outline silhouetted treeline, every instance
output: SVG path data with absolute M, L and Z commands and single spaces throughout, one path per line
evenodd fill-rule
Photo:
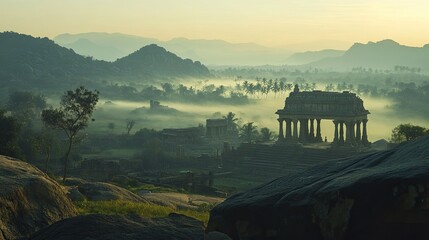
M 115 84 L 103 86 L 100 90 L 103 94 L 103 97 L 111 99 L 118 99 L 136 101 L 158 100 L 169 101 L 194 102 L 214 102 L 218 103 L 241 104 L 248 103 L 248 97 L 244 94 L 222 85 L 217 86 L 213 84 L 204 85 L 202 88 L 198 89 L 192 86 L 187 86 L 183 84 L 174 85 L 170 83 L 163 83 L 160 87 L 158 86 L 151 85 L 144 87 L 140 90 L 133 86 Z

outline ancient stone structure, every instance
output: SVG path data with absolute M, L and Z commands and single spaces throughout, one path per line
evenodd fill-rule
M 295 142 L 306 143 L 319 142 L 323 141 L 321 133 L 321 120 L 324 119 L 332 120 L 335 127 L 334 134 L 333 145 L 338 146 L 347 145 L 345 146 L 368 145 L 367 126 L 369 111 L 364 108 L 362 100 L 355 94 L 347 91 L 341 92 L 325 92 L 316 90 L 300 92 L 297 84 L 294 90 L 285 101 L 285 108 L 277 110 L 279 125 L 279 143 L 286 142 Z
M 197 126 L 199 127 L 178 128 L 169 128 L 163 129 L 161 133 L 161 137 L 163 141 L 179 143 L 180 144 L 191 144 L 200 142 L 203 135 L 204 130 L 202 126 Z
M 226 119 L 207 119 L 206 122 L 206 137 L 208 138 L 221 139 L 227 137 L 228 133 L 227 130 L 228 126 L 227 121 Z
M 157 110 L 164 109 L 168 109 L 168 106 L 160 105 L 162 104 L 158 101 L 152 100 L 150 100 L 150 110 Z

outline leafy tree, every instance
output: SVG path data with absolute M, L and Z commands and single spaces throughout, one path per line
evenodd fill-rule
M 398 143 L 406 141 L 414 140 L 422 136 L 427 135 L 429 134 L 429 129 L 427 129 L 423 127 L 409 124 L 400 124 L 392 130 L 391 141 L 395 143 Z
M 253 122 L 250 122 L 243 125 L 240 130 L 240 138 L 244 141 L 250 143 L 251 143 L 256 139 L 257 139 L 258 134 L 257 127 L 253 125 Z
M 164 83 L 162 84 L 161 85 L 161 86 L 164 92 L 165 96 L 168 96 L 166 97 L 173 95 L 175 91 L 172 84 L 170 83 Z
M 14 157 L 18 157 L 20 152 L 20 150 L 18 146 L 17 145 L 17 140 L 19 135 L 20 127 L 20 126 L 15 118 L 10 116 L 6 116 L 6 112 L 5 111 L 0 109 L 0 154 Z
M 41 112 L 46 106 L 46 100 L 44 96 L 25 91 L 15 91 L 10 94 L 9 99 L 7 105 L 8 110 L 12 113 L 14 117 L 22 123 L 22 125 L 28 125 L 35 117 L 39 117 Z
M 67 135 L 68 145 L 64 160 L 64 164 L 63 181 L 65 181 L 67 174 L 67 170 L 68 160 L 73 144 L 77 142 L 78 140 L 77 136 L 79 132 L 87 127 L 90 120 L 94 121 L 91 117 L 99 98 L 99 91 L 90 91 L 81 86 L 73 91 L 69 90 L 62 96 L 59 108 L 53 109 L 47 109 L 42 112 L 42 118 L 45 124 L 50 127 L 62 130 Z

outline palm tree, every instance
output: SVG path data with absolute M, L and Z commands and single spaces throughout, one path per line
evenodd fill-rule
M 240 138 L 244 141 L 248 143 L 252 143 L 252 141 L 256 139 L 258 134 L 257 127 L 253 125 L 253 122 L 250 122 L 243 125 L 240 130 Z
M 284 92 L 286 88 L 285 82 L 281 80 L 280 79 L 279 85 L 279 89 L 281 93 L 285 93 Z
M 274 98 L 276 98 L 277 94 L 280 90 L 279 84 L 277 78 L 274 82 L 272 89 L 274 93 Z
M 237 115 L 235 113 L 231 112 L 229 112 L 226 116 L 222 117 L 227 120 L 227 129 L 228 133 L 233 133 L 237 131 L 237 124 L 238 118 L 234 117 Z
M 274 134 L 271 130 L 265 127 L 260 129 L 260 140 L 263 142 L 268 142 L 272 140 L 273 140 Z

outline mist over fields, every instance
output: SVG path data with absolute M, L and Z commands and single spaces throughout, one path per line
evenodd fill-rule
M 348 90 L 355 93 L 363 99 L 366 108 L 370 111 L 368 128 L 370 140 L 388 139 L 393 128 L 400 123 L 409 122 L 425 125 L 429 110 L 425 106 L 427 100 L 429 76 L 425 75 L 428 70 L 425 51 L 428 47 L 418 48 L 405 47 L 389 40 L 366 44 L 355 44 L 346 52 L 336 51 L 309 52 L 291 56 L 296 61 L 311 61 L 303 65 L 227 66 L 214 66 L 208 69 L 200 62 L 181 58 L 163 48 L 153 45 L 154 39 L 147 39 L 126 37 L 127 42 L 133 40 L 134 47 L 144 44 L 150 44 L 131 54 L 112 63 L 94 60 L 81 56 L 46 39 L 38 39 L 28 36 L 11 33 L 1 33 L 0 40 L 3 44 L 0 46 L 2 66 L 0 72 L 3 85 L 0 90 L 4 102 L 10 92 L 18 90 L 35 91 L 44 94 L 53 105 L 61 92 L 71 87 L 82 85 L 99 90 L 103 101 L 112 101 L 113 105 L 105 106 L 100 102 L 96 115 L 104 116 L 93 124 L 95 129 L 103 129 L 100 125 L 107 124 L 110 118 L 119 125 L 126 119 L 133 118 L 138 119 L 138 128 L 156 128 L 154 129 L 189 127 L 204 124 L 206 118 L 221 117 L 230 112 L 236 113 L 242 124 L 253 121 L 259 127 L 267 127 L 277 133 L 276 110 L 284 107 L 284 101 L 295 84 L 300 85 L 303 91 L 321 90 L 336 91 Z M 108 48 L 125 40 L 123 35 L 84 34 L 75 36 L 69 35 L 61 35 L 55 40 L 69 43 L 81 37 L 87 37 L 94 41 L 104 42 Z M 148 110 L 149 100 L 157 100 L 169 107 L 173 110 L 154 114 Z M 323 121 L 322 132 L 331 142 L 333 131 L 333 124 L 328 121 Z M 253 51 L 240 46 L 228 45 L 229 48 L 249 53 Z M 199 45 L 192 42 L 187 42 L 187 47 L 198 46 L 207 46 L 207 42 Z M 228 52 L 215 44 L 212 49 L 220 48 L 219 52 Z M 275 89 L 279 83 L 283 84 L 283 89 Z M 246 90 L 243 86 L 246 82 L 251 84 Z M 381 56 L 375 60 L 374 55 Z M 58 55 L 63 59 L 58 61 Z M 23 55 L 30 56 L 22 59 Z M 54 70 L 49 66 L 56 66 Z

